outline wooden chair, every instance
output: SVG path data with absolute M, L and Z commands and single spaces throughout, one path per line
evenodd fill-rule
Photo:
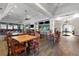
M 59 31 L 55 32 L 56 43 L 57 42 L 59 42 L 60 36 L 60 32 Z
M 35 39 L 34 38 L 31 42 L 30 40 L 30 49 L 32 54 L 35 55 L 37 53 L 39 53 L 39 40 Z
M 12 39 L 11 42 L 11 54 L 14 55 L 20 55 L 28 53 L 26 51 L 26 46 L 22 45 L 21 43 L 17 43 L 16 41 Z M 10 39 L 11 39 L 11 38 L 10 37 Z
M 6 39 L 7 41 L 8 53 L 9 57 L 11 55 L 21 55 L 21 53 L 26 53 L 26 46 L 25 46 L 11 38 L 11 33 L 9 31 L 6 36 L 8 38 Z
M 29 35 L 35 36 L 35 33 L 33 32 Z
M 11 55 L 11 43 L 10 45 L 11 40 L 8 38 L 11 38 L 11 33 L 10 32 L 6 32 L 5 35 L 4 40 L 6 40 L 8 49 L 8 56 Z
M 41 37 L 40 32 L 36 31 L 35 32 L 35 36 L 39 37 L 37 38 L 40 39 L 40 35 Z
M 11 32 L 5 32 L 5 36 L 4 39 L 6 42 L 9 36 L 10 38 L 12 34 L 11 33 Z
M 11 42 L 10 37 L 7 38 L 7 42 L 8 52 L 8 56 L 12 55 L 11 54 Z
M 51 32 L 50 31 L 47 35 L 47 39 L 51 47 L 54 47 L 55 43 L 55 39 L 53 33 Z

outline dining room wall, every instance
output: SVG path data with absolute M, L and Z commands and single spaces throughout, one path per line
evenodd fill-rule
M 74 33 L 75 35 L 79 35 L 79 18 L 75 18 L 77 19 L 73 19 L 69 21 L 68 20 L 68 24 L 72 25 L 74 28 Z M 54 25 L 56 29 L 57 27 L 57 30 L 62 31 L 62 28 L 61 28 L 64 23 L 64 21 L 55 21 L 55 25 Z

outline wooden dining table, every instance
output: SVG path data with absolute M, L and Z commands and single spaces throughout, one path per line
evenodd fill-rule
M 28 42 L 29 41 L 37 38 L 37 36 L 27 35 L 20 35 L 18 36 L 13 36 L 12 39 L 14 39 L 21 43 L 24 42 Z
M 39 40 L 37 39 L 38 37 L 39 36 L 35 36 L 24 34 L 26 35 L 22 35 L 12 36 L 12 39 L 18 41 L 20 43 L 24 43 L 24 44 L 26 47 L 27 55 L 31 54 L 30 53 L 30 47 L 29 42 L 32 40 Z

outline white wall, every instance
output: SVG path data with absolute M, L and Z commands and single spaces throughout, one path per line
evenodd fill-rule
M 75 35 L 79 35 L 79 18 L 75 19 L 71 21 L 70 20 L 70 24 L 74 26 L 75 31 Z
M 79 18 L 75 18 L 77 19 L 71 20 L 69 21 L 68 24 L 73 25 L 75 30 L 75 35 L 79 35 Z M 63 25 L 64 21 L 55 21 L 55 26 L 60 32 L 61 30 L 61 26 Z
M 55 24 L 54 26 L 55 22 L 53 18 L 51 18 L 50 20 L 49 18 L 50 24 L 50 31 L 51 29 L 54 34 L 54 28 Z
M 64 22 L 65 21 L 58 20 L 60 21 L 55 21 L 55 28 L 57 28 L 57 30 L 61 32 L 62 30 L 62 26 Z

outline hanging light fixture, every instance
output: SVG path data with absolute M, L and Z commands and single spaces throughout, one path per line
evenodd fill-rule
M 23 20 L 30 20 L 30 16 L 28 15 L 27 14 L 27 10 L 25 10 L 25 19 Z
M 3 8 L 0 8 L 1 11 Z

